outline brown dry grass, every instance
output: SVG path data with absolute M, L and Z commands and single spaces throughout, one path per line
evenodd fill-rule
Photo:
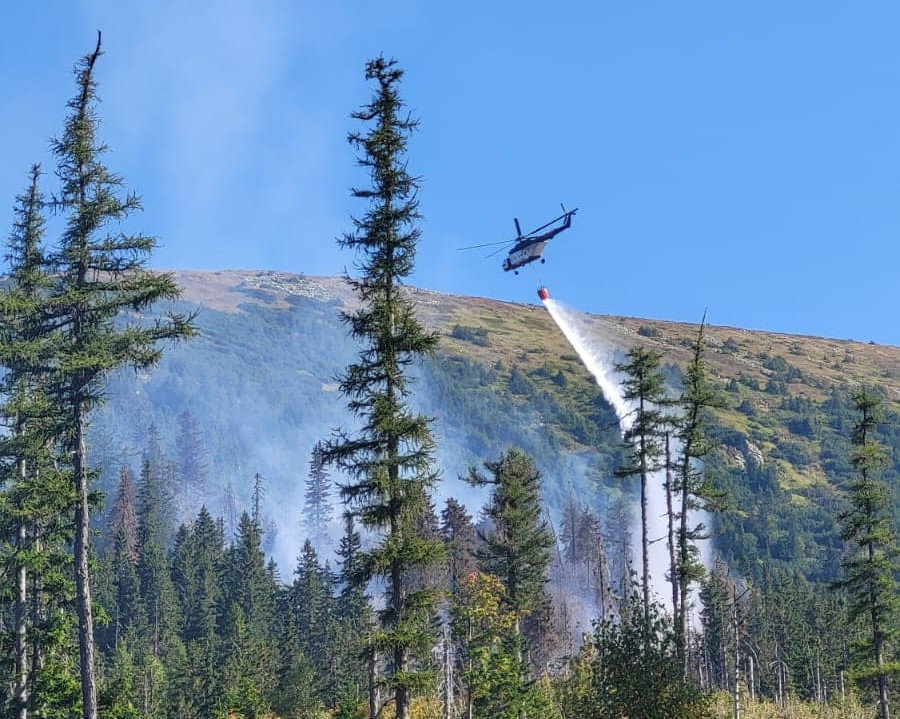
M 864 708 L 851 697 L 845 701 L 826 704 L 799 701 L 789 699 L 783 706 L 767 701 L 750 701 L 743 696 L 740 707 L 740 716 L 744 719 L 868 719 L 876 714 L 873 708 Z M 711 719 L 733 719 L 734 715 L 733 701 L 731 695 L 723 692 L 715 695 Z
M 788 387 L 819 400 L 834 385 L 867 383 L 883 387 L 900 402 L 900 347 L 852 341 L 784 334 L 722 326 L 707 327 L 707 359 L 714 374 L 723 380 L 739 376 L 765 381 L 769 373 L 762 366 L 760 355 L 781 356 L 811 380 Z M 542 364 L 545 358 L 558 358 L 573 352 L 542 306 L 410 289 L 422 320 L 445 335 L 441 350 L 449 354 L 462 351 L 475 360 L 487 362 L 520 358 L 528 364 Z M 296 275 L 289 273 L 234 270 L 208 271 L 179 270 L 173 274 L 184 289 L 184 300 L 220 310 L 236 311 L 241 303 L 258 302 L 246 290 L 268 291 L 275 305 L 287 306 L 287 295 L 302 295 L 353 306 L 355 302 L 352 290 L 342 278 Z M 698 328 L 697 324 L 617 316 L 581 315 L 584 326 L 614 342 L 623 352 L 638 344 L 654 347 L 664 354 L 665 361 L 686 365 Z M 454 324 L 488 330 L 489 347 L 481 347 L 448 337 Z

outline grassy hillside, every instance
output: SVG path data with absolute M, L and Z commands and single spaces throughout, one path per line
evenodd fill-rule
M 894 402 L 900 403 L 900 348 L 870 343 L 774 333 L 713 325 L 707 328 L 708 363 L 715 376 L 724 381 L 738 376 L 763 382 L 779 372 L 767 365 L 767 358 L 781 357 L 799 373 L 790 377 L 789 394 L 805 394 L 818 399 L 824 398 L 830 388 L 863 382 L 883 387 Z M 465 353 L 470 359 L 486 364 L 517 357 L 526 359 L 531 367 L 542 358 L 572 356 L 571 349 L 541 305 L 521 304 L 412 289 L 423 321 L 443 334 L 441 354 Z M 292 295 L 338 304 L 343 308 L 354 306 L 353 292 L 341 278 L 300 276 L 284 273 L 241 271 L 177 271 L 176 276 L 184 289 L 184 301 L 213 309 L 232 312 L 249 303 L 286 308 Z M 664 353 L 667 360 L 683 365 L 687 360 L 698 329 L 696 324 L 600 315 L 584 315 L 585 324 L 596 334 L 606 337 L 625 350 L 636 344 L 652 346 Z M 485 346 L 452 336 L 453 326 L 480 328 L 486 331 L 490 341 Z
M 225 485 L 232 485 L 239 500 L 247 501 L 250 477 L 259 470 L 272 484 L 269 496 L 285 545 L 295 532 L 309 454 L 315 441 L 349 422 L 334 379 L 355 354 L 338 314 L 353 306 L 354 297 L 344 280 L 266 272 L 182 272 L 175 273 L 184 290 L 184 304 L 200 308 L 201 337 L 168 353 L 159 369 L 138 379 L 123 374 L 95 431 L 97 449 L 111 466 L 132 461 L 142 434 L 152 422 L 171 453 L 177 454 L 178 416 L 186 412 L 196 414 L 206 437 L 212 471 L 206 500 L 216 512 Z M 707 468 L 730 500 L 716 515 L 719 552 L 746 570 L 778 563 L 816 578 L 828 578 L 840 549 L 833 522 L 849 472 L 847 432 L 850 422 L 848 395 L 859 383 L 875 386 L 887 395 L 893 423 L 882 436 L 900 463 L 900 441 L 896 420 L 900 407 L 900 348 L 713 326 L 707 329 L 707 362 L 726 402 L 714 419 L 720 449 L 707 461 Z M 471 465 L 496 456 L 512 443 L 533 454 L 545 476 L 545 496 L 553 508 L 573 494 L 602 508 L 611 495 L 631 491 L 612 477 L 621 455 L 615 415 L 544 307 L 412 290 L 423 321 L 442 336 L 437 356 L 423 367 L 416 402 L 434 418 L 446 495 L 466 491 L 455 477 Z M 676 385 L 698 331 L 697 325 L 633 318 L 582 315 L 579 319 L 584 331 L 622 357 L 636 343 L 662 352 L 669 376 Z

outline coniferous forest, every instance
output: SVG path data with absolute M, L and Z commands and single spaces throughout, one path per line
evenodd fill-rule
M 705 322 L 686 343 L 689 361 L 673 368 L 650 343 L 637 343 L 619 363 L 625 398 L 636 408 L 623 437 L 610 427 L 611 411 L 592 401 L 568 404 L 536 389 L 538 379 L 565 390 L 568 376 L 560 369 L 481 365 L 437 355 L 442 335 L 426 325 L 405 282 L 413 271 L 420 234 L 419 183 L 406 143 L 419 126 L 402 99 L 403 70 L 391 59 L 376 57 L 364 67 L 371 95 L 351 116 L 350 147 L 363 180 L 352 193 L 358 207 L 339 243 L 348 254 L 354 303 L 340 314 L 355 353 L 346 365 L 331 367 L 346 419 L 318 440 L 297 479 L 304 485 L 296 523 L 304 528 L 289 574 L 266 551 L 273 528 L 266 512 L 266 477 L 256 471 L 243 506 L 227 490 L 219 507 L 209 504 L 210 460 L 198 417 L 185 409 L 165 418 L 167 441 L 153 422 L 131 428 L 140 438 L 137 462 L 116 464 L 92 446 L 89 430 L 124 370 L 150 374 L 176 343 L 191 343 L 203 318 L 180 304 L 175 275 L 148 269 L 157 239 L 132 231 L 141 201 L 106 164 L 94 70 L 103 53 L 98 45 L 76 65 L 74 92 L 51 148 L 56 166 L 29 169 L 6 246 L 7 279 L 0 294 L 0 417 L 0 648 L 6 717 L 112 718 L 499 718 L 889 717 L 897 694 L 900 570 L 897 399 L 876 382 L 833 389 L 821 404 L 783 393 L 792 369 L 779 356 L 762 358 L 772 378 L 767 388 L 795 437 L 818 437 L 822 462 L 840 490 L 840 501 L 810 507 L 788 501 L 776 468 L 812 461 L 799 439 L 737 464 L 727 450 L 741 445 L 734 422 L 754 419 L 745 376 L 723 379 L 710 373 Z M 595 484 L 616 490 L 601 508 L 571 493 L 548 511 L 539 458 L 512 442 L 500 456 L 481 456 L 461 478 L 485 500 L 477 508 L 451 496 L 439 501 L 441 440 L 416 395 L 423 380 L 456 411 L 483 419 L 469 446 L 503 434 L 504 414 L 475 393 L 502 375 L 511 394 L 536 396 L 542 416 L 588 447 L 603 445 L 608 464 Z M 655 535 L 647 494 L 660 481 L 667 497 L 663 536 Z M 492 342 L 489 330 L 456 324 L 449 336 L 482 350 Z M 651 581 L 649 553 L 655 543 L 666 544 L 665 587 Z M 717 549 L 711 563 L 700 551 L 709 542 Z

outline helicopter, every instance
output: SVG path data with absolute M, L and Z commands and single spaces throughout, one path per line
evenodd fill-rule
M 514 218 L 517 236 L 512 240 L 458 248 L 464 250 L 499 245 L 505 246 L 487 256 L 490 257 L 500 252 L 508 246 L 512 245 L 503 261 L 501 266 L 504 271 L 512 271 L 518 275 L 518 268 L 538 260 L 544 263 L 543 252 L 547 243 L 557 235 L 571 226 L 572 217 L 577 211 L 578 207 L 567 211 L 565 206 L 561 204 L 563 214 L 526 234 L 522 234 L 518 218 Z

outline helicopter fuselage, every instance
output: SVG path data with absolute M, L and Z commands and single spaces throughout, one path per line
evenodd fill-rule
M 517 243 L 510 251 L 508 255 L 503 261 L 502 266 L 504 271 L 514 270 L 518 268 L 542 258 L 542 254 L 548 240 L 531 240 Z

